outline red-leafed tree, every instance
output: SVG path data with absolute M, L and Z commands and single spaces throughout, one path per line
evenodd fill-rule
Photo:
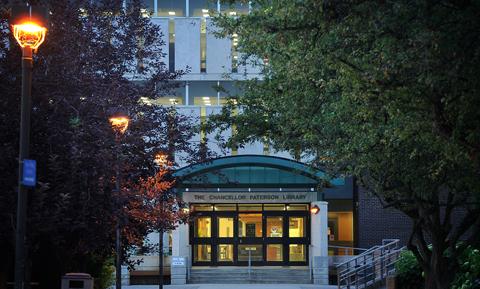
M 172 177 L 172 173 L 171 166 L 166 164 L 159 164 L 159 168 L 155 175 L 147 178 L 142 178 L 134 190 L 128 198 L 128 203 L 126 207 L 126 214 L 135 220 L 144 222 L 152 230 L 158 231 L 159 235 L 159 245 L 158 243 L 159 256 L 163 256 L 163 234 L 176 228 L 179 224 L 187 222 L 189 214 L 185 209 L 186 205 L 173 190 L 175 181 Z M 163 258 L 159 257 L 159 274 L 160 278 L 159 289 L 163 288 Z

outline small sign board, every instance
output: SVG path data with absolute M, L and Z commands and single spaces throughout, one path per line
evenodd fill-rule
M 34 160 L 24 159 L 23 161 L 23 165 L 22 184 L 25 186 L 30 186 L 34 187 L 36 184 L 36 161 Z
M 246 247 L 245 250 L 248 251 L 256 251 L 256 247 Z
M 172 257 L 172 260 L 171 265 L 174 266 L 185 266 L 185 258 L 183 257 Z

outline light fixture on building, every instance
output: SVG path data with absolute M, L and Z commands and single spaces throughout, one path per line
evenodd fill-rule
M 169 10 L 168 15 L 173 16 L 177 15 L 176 14 L 175 11 L 170 11 Z
M 231 11 L 230 13 L 229 11 L 229 15 L 234 16 L 238 15 L 237 14 L 235 11 Z
M 202 13 L 207 13 L 210 11 L 207 9 L 202 9 Z
M 314 215 L 319 213 L 320 209 L 317 205 L 314 205 L 314 206 L 310 208 L 310 210 L 311 214 L 312 214 Z

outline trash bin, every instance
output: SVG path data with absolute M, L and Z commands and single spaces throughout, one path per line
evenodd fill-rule
M 61 289 L 92 289 L 94 288 L 93 283 L 93 279 L 89 274 L 85 273 L 67 273 L 62 277 L 61 284 Z

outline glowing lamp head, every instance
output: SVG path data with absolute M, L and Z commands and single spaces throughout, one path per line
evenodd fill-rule
M 113 130 L 117 133 L 122 134 L 124 134 L 128 127 L 129 123 L 129 119 L 128 117 L 120 116 L 118 117 L 111 117 L 109 120 Z
M 315 215 L 319 213 L 320 209 L 317 205 L 314 205 L 314 206 L 310 208 L 310 210 L 311 214 Z
M 167 165 L 169 161 L 168 160 L 168 156 L 166 154 L 162 153 L 157 153 L 155 156 L 154 162 L 159 166 L 165 166 Z
M 47 29 L 33 22 L 28 22 L 14 25 L 13 24 L 14 36 L 19 44 L 22 48 L 27 47 L 32 49 L 36 49 L 44 42 Z

